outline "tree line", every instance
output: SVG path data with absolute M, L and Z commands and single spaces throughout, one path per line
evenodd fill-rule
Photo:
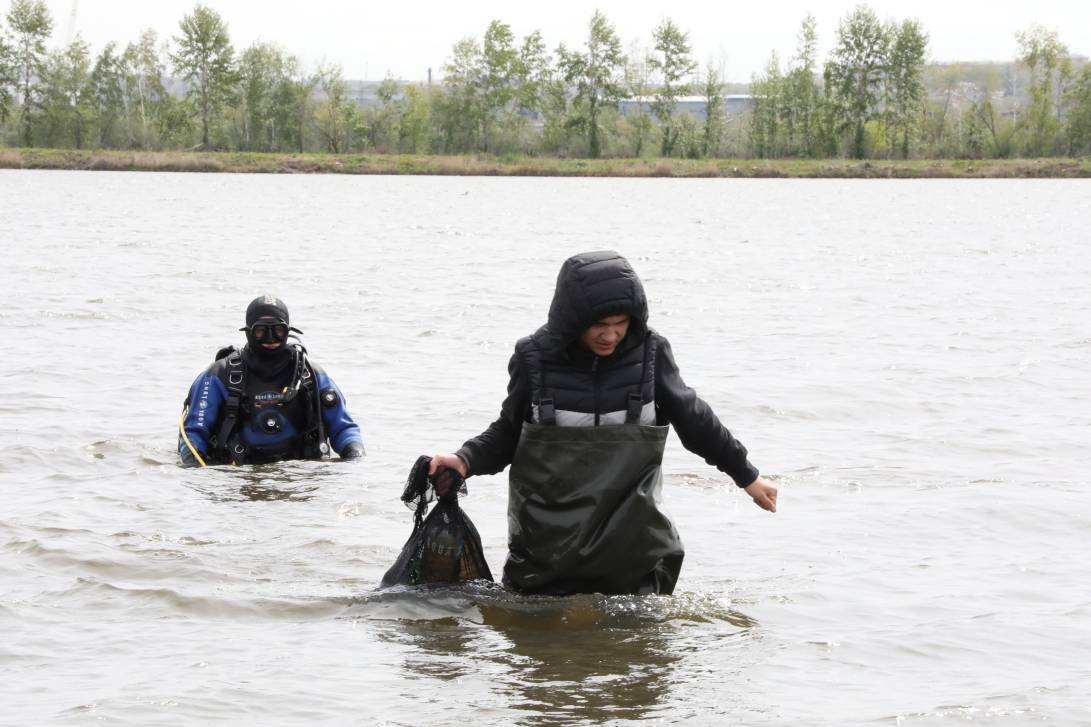
M 480 36 L 457 41 L 436 83 L 401 83 L 389 77 L 377 86 L 375 104 L 359 104 L 338 65 L 323 63 L 309 69 L 280 45 L 258 42 L 236 53 L 226 24 L 215 10 L 199 4 L 180 21 L 176 36 L 163 40 L 151 29 L 123 47 L 111 41 L 96 56 L 80 37 L 61 49 L 46 49 L 54 24 L 43 0 L 13 0 L 0 28 L 0 141 L 6 145 L 122 149 L 215 149 L 274 152 L 548 155 L 567 157 L 808 158 L 971 158 L 1091 154 L 1091 64 L 1076 62 L 1056 34 L 1037 25 L 1017 35 L 1019 56 L 1014 65 L 928 65 L 928 35 L 918 20 L 882 21 L 864 4 L 841 19 L 832 51 L 824 62 L 819 59 L 815 18 L 802 20 L 795 54 L 783 68 L 776 52 L 751 83 L 744 113 L 728 113 L 723 67 L 695 61 L 687 33 L 668 18 L 653 29 L 649 41 L 625 49 L 606 15 L 594 12 L 581 45 L 549 48 L 538 31 L 517 39 L 508 24 L 494 19 Z
M 753 154 L 758 157 L 780 157 L 981 158 L 1076 156 L 1091 153 L 1091 64 L 1084 63 L 1077 74 L 1073 58 L 1056 33 L 1037 25 L 1015 35 L 1020 53 L 1014 65 L 974 64 L 927 65 L 926 60 L 928 37 L 918 20 L 882 23 L 868 6 L 859 6 L 843 19 L 837 30 L 834 50 L 820 69 L 816 58 L 817 36 L 814 17 L 805 18 L 799 31 L 796 55 L 784 70 L 775 52 L 751 86 L 755 104 L 750 121 Z

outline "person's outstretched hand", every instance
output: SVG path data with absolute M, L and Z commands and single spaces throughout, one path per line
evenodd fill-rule
M 754 482 L 744 488 L 747 493 L 759 507 L 770 512 L 776 512 L 776 506 L 778 490 L 760 475 Z
M 429 477 L 437 496 L 443 497 L 455 482 L 449 471 L 453 470 L 465 479 L 467 472 L 466 462 L 457 454 L 433 454 L 429 468 Z

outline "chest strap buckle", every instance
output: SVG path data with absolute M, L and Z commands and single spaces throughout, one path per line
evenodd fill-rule
M 552 398 L 539 398 L 539 423 L 548 425 L 552 425 L 556 423 L 556 413 L 553 400 Z

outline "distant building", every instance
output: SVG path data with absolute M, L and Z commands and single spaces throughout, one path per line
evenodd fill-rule
M 346 90 L 349 96 L 356 100 L 361 107 L 376 107 L 381 105 L 378 95 L 378 90 L 383 81 L 345 80 Z M 404 87 L 410 83 L 399 80 L 396 82 L 399 89 L 394 99 L 400 99 L 404 97 Z
M 676 113 L 686 113 L 701 121 L 705 120 L 706 116 L 707 99 L 703 96 L 683 96 L 677 100 L 675 108 Z M 724 97 L 724 109 L 727 114 L 740 115 L 751 110 L 753 105 L 753 96 L 748 94 L 732 94 Z M 619 104 L 619 111 L 626 116 L 640 111 L 654 116 L 651 109 L 651 104 L 654 99 L 650 96 L 623 99 Z
M 379 106 L 378 89 L 383 81 L 370 81 L 346 79 L 345 84 L 348 95 L 356 100 L 362 107 L 372 107 Z M 684 96 L 677 99 L 676 112 L 689 114 L 698 120 L 703 121 L 706 115 L 706 98 L 702 96 Z M 748 94 L 729 94 L 724 97 L 724 111 L 730 115 L 740 115 L 751 110 L 753 105 L 753 97 Z M 619 110 L 624 115 L 629 115 L 642 109 L 644 113 L 655 116 L 651 111 L 652 96 L 623 99 L 619 104 Z M 404 88 L 412 83 L 404 80 L 396 80 L 398 90 L 395 95 L 396 101 L 404 97 Z M 540 115 L 533 112 L 519 111 L 521 115 L 535 120 Z M 443 88 L 443 84 L 437 84 L 438 88 Z

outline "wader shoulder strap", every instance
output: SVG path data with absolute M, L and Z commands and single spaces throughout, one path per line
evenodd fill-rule
M 532 335 L 520 341 L 518 345 L 522 360 L 530 382 L 532 405 L 536 405 L 538 409 L 538 423 L 546 425 L 556 425 L 556 412 L 552 392 L 546 388 L 544 369 L 542 362 L 542 351 Z
M 657 348 L 654 335 L 647 335 L 644 345 L 644 354 L 641 378 L 634 391 L 629 392 L 626 417 L 626 424 L 639 424 L 644 404 L 644 398 L 643 393 L 646 387 L 651 387 L 651 402 L 655 401 L 655 357 Z

